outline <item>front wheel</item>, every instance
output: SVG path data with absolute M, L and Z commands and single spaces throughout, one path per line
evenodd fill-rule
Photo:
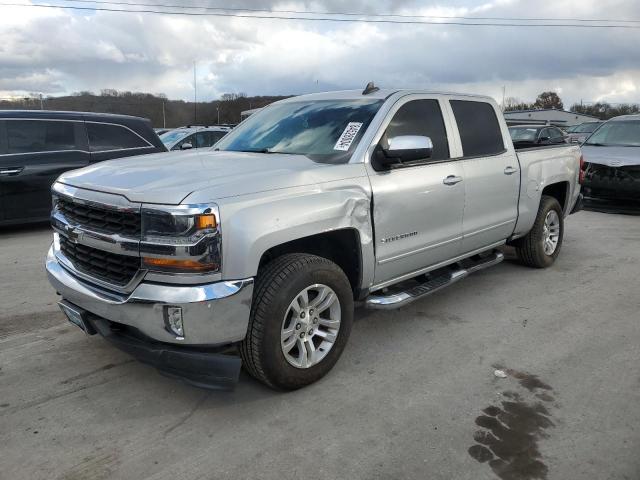
M 545 268 L 551 266 L 559 254 L 563 240 L 564 228 L 564 220 L 562 208 L 556 198 L 548 196 L 542 196 L 538 213 L 532 229 L 527 235 L 515 242 L 516 252 L 521 263 L 528 266 L 536 268 Z
M 306 254 L 288 254 L 275 259 L 265 266 L 258 275 L 247 335 L 240 348 L 244 367 L 255 378 L 272 387 L 284 390 L 293 390 L 317 381 L 333 367 L 343 351 L 350 333 L 353 317 L 353 296 L 350 284 L 345 274 L 336 264 L 325 258 Z

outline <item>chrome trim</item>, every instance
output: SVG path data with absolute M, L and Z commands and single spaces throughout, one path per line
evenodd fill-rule
M 110 234 L 93 231 L 79 224 L 70 222 L 61 212 L 54 210 L 51 216 L 51 220 L 52 228 L 57 232 L 63 235 L 74 243 L 85 245 L 108 252 L 122 255 L 135 256 L 139 256 L 139 240 L 117 234 Z
M 59 238 L 55 237 L 60 234 L 55 231 L 52 249 L 55 256 L 61 265 L 71 274 L 87 282 L 90 282 L 108 290 L 120 293 L 131 293 L 147 274 L 147 270 L 140 268 L 138 271 L 126 285 L 117 285 L 100 279 L 94 276 L 85 273 L 77 269 L 69 259 L 64 254 L 60 249 L 59 244 Z
M 133 130 L 125 125 L 111 122 L 107 122 L 91 121 L 85 120 L 84 123 L 99 124 L 115 126 L 121 128 L 128 130 L 137 136 L 146 143 L 150 147 L 154 147 L 150 142 Z M 106 151 L 95 151 L 94 153 L 102 153 Z M 131 147 L 134 148 L 149 148 L 147 147 Z
M 114 209 L 120 211 L 135 213 L 139 213 L 142 204 L 129 201 L 127 198 L 122 195 L 80 188 L 65 184 L 58 181 L 53 184 L 52 189 L 53 194 L 67 197 L 71 202 L 87 205 L 93 205 L 99 207 Z
M 251 306 L 254 280 L 250 278 L 199 285 L 180 286 L 142 282 L 131 294 L 120 294 L 99 288 L 91 283 L 86 283 L 69 272 L 59 263 L 52 246 L 49 250 L 46 261 L 46 270 L 50 282 L 63 298 L 93 314 L 111 321 L 131 326 L 153 339 L 162 342 L 187 345 L 215 345 L 232 343 L 240 341 L 246 336 Z M 165 329 L 163 311 L 164 305 L 181 307 L 183 311 L 184 327 L 184 340 L 179 340 Z
M 213 204 L 160 205 L 131 202 L 122 195 L 108 193 L 85 189 L 56 182 L 52 188 L 54 199 L 54 208 L 51 215 L 51 223 L 55 231 L 75 242 L 115 254 L 155 258 L 189 259 L 206 263 L 218 263 L 218 270 L 200 273 L 178 272 L 144 269 L 141 264 L 141 271 L 149 276 L 149 280 L 171 283 L 182 283 L 193 284 L 220 280 L 222 265 L 221 219 L 218 206 Z M 56 210 L 55 201 L 56 197 L 62 197 L 73 203 L 140 215 L 141 237 L 133 237 L 112 233 L 103 233 L 73 222 L 66 218 L 62 212 Z M 188 239 L 157 235 L 149 236 L 145 234 L 145 214 L 158 212 L 173 215 L 194 215 L 204 213 L 213 213 L 216 217 L 217 227 L 205 233 L 199 232 Z M 138 283 L 130 283 L 123 287 L 106 283 L 96 279 L 96 283 L 116 291 L 130 291 Z M 71 264 L 67 259 L 65 265 Z M 91 276 L 84 279 L 90 281 Z M 74 269 L 74 273 L 81 274 Z
M 21 168 L 12 168 L 8 169 L 0 170 L 0 175 L 12 175 L 20 173 L 23 169 L 23 167 L 19 167 Z
M 117 149 L 92 151 L 89 144 L 89 150 L 77 149 L 69 149 L 49 151 L 42 151 L 24 152 L 0 154 L 0 157 L 18 155 L 43 154 L 69 152 L 80 152 L 89 154 L 94 153 L 107 153 L 145 149 L 152 148 L 158 148 L 139 134 L 127 126 L 122 124 L 110 122 L 90 121 L 82 119 L 64 119 L 42 118 L 27 118 L 12 117 L 8 118 L 2 118 L 1 121 L 36 121 L 80 123 L 86 124 L 86 123 L 110 125 L 119 127 L 130 131 L 145 142 L 147 146 L 123 148 Z

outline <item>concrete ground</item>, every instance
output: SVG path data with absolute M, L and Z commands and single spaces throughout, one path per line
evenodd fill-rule
M 2 230 L 0 238 L 0 479 L 287 479 L 291 478 L 334 479 L 630 479 L 640 479 L 640 218 L 581 211 L 567 221 L 565 242 L 558 262 L 549 270 L 531 270 L 509 261 L 473 275 L 446 290 L 395 312 L 358 311 L 349 345 L 333 371 L 319 383 L 290 394 L 275 393 L 243 374 L 235 392 L 207 392 L 162 376 L 111 347 L 100 336 L 86 337 L 62 317 L 43 271 L 43 257 L 51 239 L 47 227 Z M 494 369 L 501 369 L 507 378 L 495 377 Z

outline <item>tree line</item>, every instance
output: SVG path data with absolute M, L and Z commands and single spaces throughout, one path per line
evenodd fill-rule
M 598 118 L 602 120 L 607 120 L 616 116 L 640 113 L 640 105 L 631 103 L 610 104 L 606 102 L 588 103 L 587 104 L 575 103 L 569 107 L 569 111 L 581 114 L 590 115 Z M 557 93 L 552 91 L 547 91 L 538 95 L 535 101 L 531 103 L 523 102 L 520 99 L 513 97 L 506 98 L 503 107 L 503 111 L 513 111 L 537 109 L 556 109 L 560 110 L 564 108 L 563 102 Z
M 181 100 L 169 100 L 166 95 L 105 89 L 98 93 L 87 91 L 76 92 L 68 96 L 54 97 L 43 97 L 34 93 L 23 98 L 17 98 L 0 100 L 0 109 L 38 109 L 123 114 L 149 118 L 154 127 L 165 127 L 169 128 L 193 124 L 213 125 L 218 124 L 236 124 L 240 122 L 241 111 L 262 107 L 288 96 L 248 96 L 244 93 L 225 93 L 217 100 L 209 102 L 189 102 Z

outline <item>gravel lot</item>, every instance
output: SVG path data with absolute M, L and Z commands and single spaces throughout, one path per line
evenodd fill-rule
M 47 226 L 0 230 L 0 479 L 216 479 L 220 478 L 403 479 L 639 479 L 640 468 L 640 217 L 583 212 L 569 218 L 563 250 L 555 267 L 544 271 L 527 269 L 510 261 L 472 276 L 446 290 L 395 312 L 358 311 L 349 345 L 333 372 L 319 383 L 290 394 L 274 393 L 243 374 L 235 392 L 212 392 L 191 387 L 163 376 L 116 350 L 98 336 L 86 337 L 61 316 L 43 270 L 43 258 L 51 238 Z M 507 378 L 495 377 L 495 368 L 504 369 Z

